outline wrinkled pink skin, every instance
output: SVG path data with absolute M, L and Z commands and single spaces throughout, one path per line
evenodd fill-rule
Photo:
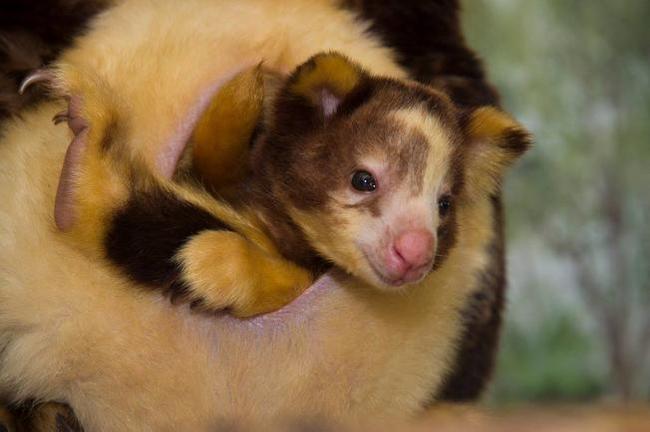
M 80 112 L 82 101 L 78 96 L 74 96 L 69 99 L 69 105 L 67 115 L 67 122 L 69 127 L 73 133 L 74 137 L 66 152 L 57 190 L 55 202 L 54 215 L 56 225 L 58 229 L 65 232 L 71 229 L 75 222 L 75 194 L 74 187 L 77 174 L 84 153 L 87 147 L 88 127 L 88 123 L 80 116 Z
M 264 331 L 270 329 L 277 329 L 283 325 L 291 324 L 303 327 L 307 322 L 312 314 L 316 301 L 327 293 L 342 288 L 336 277 L 330 274 L 326 274 L 321 277 L 299 297 L 289 304 L 278 310 L 267 314 L 258 316 L 248 319 L 241 319 L 235 318 L 229 315 L 224 315 L 221 319 L 223 325 L 227 328 L 238 327 L 241 329 L 251 331 Z

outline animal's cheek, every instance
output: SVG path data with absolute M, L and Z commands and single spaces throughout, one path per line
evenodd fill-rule
M 345 235 L 348 243 L 355 248 L 355 254 L 360 258 L 366 261 L 369 251 L 380 250 L 385 247 L 390 237 L 390 233 L 388 228 L 382 219 L 360 209 L 355 209 L 352 211 L 348 211 L 345 227 Z
M 336 219 L 336 224 L 329 225 L 329 254 L 328 258 L 335 262 L 338 266 L 344 269 L 349 273 L 357 276 L 373 285 L 377 285 L 378 281 L 374 276 L 374 272 L 369 266 L 367 251 L 374 249 L 377 242 L 382 238 L 381 231 L 381 225 L 371 217 L 366 214 L 355 209 L 339 209 Z
M 321 231 L 324 235 L 333 259 L 339 262 L 347 260 L 355 260 L 359 255 L 358 247 L 359 239 L 374 229 L 368 225 L 369 221 L 359 209 L 337 206 L 331 207 L 321 213 L 319 218 L 314 221 L 318 224 L 314 229 Z

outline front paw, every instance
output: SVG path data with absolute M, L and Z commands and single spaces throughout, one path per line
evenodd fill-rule
M 182 249 L 177 258 L 183 271 L 181 277 L 186 287 L 186 296 L 194 308 L 208 312 L 226 309 L 237 317 L 248 317 L 273 311 L 279 309 L 300 295 L 312 282 L 312 275 L 304 269 L 278 256 L 273 256 L 259 248 L 240 235 L 230 231 L 205 231 L 196 236 Z
M 300 267 L 285 261 L 268 264 L 269 268 L 261 272 L 262 276 L 258 287 L 253 294 L 250 301 L 244 303 L 233 305 L 230 309 L 233 315 L 240 318 L 246 318 L 275 311 L 285 306 L 301 295 L 313 282 L 313 278 L 311 273 Z

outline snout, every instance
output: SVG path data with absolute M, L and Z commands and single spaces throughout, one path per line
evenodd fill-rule
M 386 253 L 384 266 L 386 275 L 393 285 L 401 285 L 405 283 L 415 282 L 423 277 L 431 268 L 435 252 L 436 242 L 434 234 L 425 229 L 415 229 L 402 232 L 394 239 L 392 245 Z
M 402 233 L 395 241 L 393 247 L 395 252 L 404 264 L 412 268 L 420 267 L 429 263 L 433 256 L 433 251 L 434 239 L 432 234 L 426 230 L 415 230 Z

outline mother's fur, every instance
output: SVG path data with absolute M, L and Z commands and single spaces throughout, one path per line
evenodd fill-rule
M 296 414 L 408 415 L 415 412 L 433 397 L 470 398 L 480 390 L 491 361 L 502 298 L 503 268 L 498 197 L 493 197 L 464 210 L 468 220 L 481 221 L 464 231 L 454 252 L 431 292 L 419 291 L 401 298 L 318 285 L 292 308 L 245 325 L 226 318 L 217 320 L 189 315 L 185 309 L 173 308 L 153 295 L 136 296 L 112 270 L 96 263 L 89 269 L 88 259 L 52 229 L 50 210 L 56 178 L 68 138 L 64 131 L 44 124 L 61 107 L 55 101 L 22 114 L 23 119 L 6 125 L 2 146 L 2 188 L 7 200 L 1 210 L 0 294 L 3 298 L 1 315 L 3 351 L 2 389 L 13 402 L 33 397 L 70 402 L 88 428 L 125 429 L 205 428 L 215 423 L 219 416 Z M 386 74 L 403 75 L 405 70 L 389 60 L 391 53 L 363 35 L 349 13 L 339 11 L 329 12 L 344 24 L 332 30 L 332 36 L 284 51 L 274 60 L 290 68 L 317 50 L 336 48 Z M 476 63 L 474 75 L 455 68 L 455 61 L 442 62 L 442 68 L 427 67 L 427 56 L 409 52 L 402 63 L 415 68 L 422 78 L 434 70 L 437 83 L 447 88 L 458 101 L 473 104 L 464 91 L 495 101 Z M 164 39 L 165 29 L 196 20 L 196 11 L 188 5 L 179 18 L 170 4 L 154 11 L 129 9 L 127 4 L 113 16 L 136 14 Z M 157 115 L 135 105 L 136 114 L 163 126 L 175 124 L 176 113 L 167 111 L 174 102 L 186 108 L 186 95 L 196 91 L 181 86 L 174 95 L 163 95 Z M 447 26 L 454 39 L 444 47 L 475 62 L 471 53 L 465 49 L 453 18 Z M 81 57 L 94 43 L 88 37 L 87 46 L 67 54 L 86 72 L 96 73 L 97 65 Z M 121 79 L 105 64 L 107 89 L 138 93 L 137 87 L 121 90 Z M 215 24 L 220 19 L 210 15 L 210 7 L 200 7 L 203 22 Z M 459 351 L 455 342 L 465 331 L 471 343 Z M 187 83 L 204 81 L 215 72 L 199 68 L 200 75 Z M 340 34 L 357 33 L 354 42 L 335 42 Z M 12 215 L 30 214 L 30 229 Z M 367 2 L 362 8 L 371 15 L 378 10 Z M 202 43 L 211 43 L 214 32 L 203 35 Z M 394 37 L 396 48 L 411 46 Z M 386 17 L 375 16 L 375 31 Z M 207 65 L 211 60 L 200 56 L 199 64 Z M 453 377 L 445 387 L 445 377 L 455 370 Z M 127 35 L 140 29 L 119 29 Z M 114 47 L 118 48 L 121 34 L 116 34 Z M 17 274 L 12 270 L 21 267 L 29 270 Z M 329 9 L 314 4 L 318 13 Z M 463 355 L 479 348 L 479 355 Z M 486 313 L 460 313 L 477 309 Z

